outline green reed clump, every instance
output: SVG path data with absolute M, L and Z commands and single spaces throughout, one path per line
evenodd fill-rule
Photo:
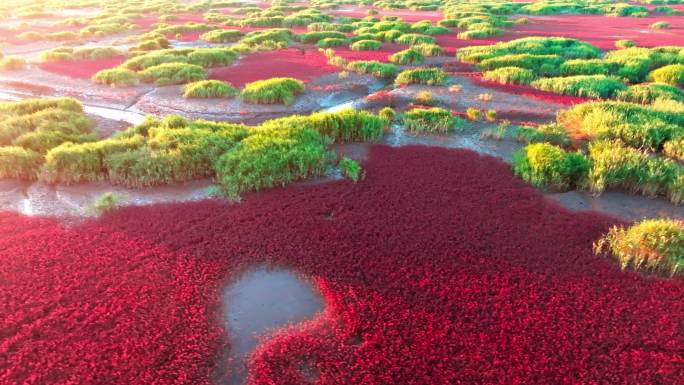
M 359 163 L 352 159 L 344 157 L 339 161 L 338 166 L 344 176 L 354 182 L 357 182 L 363 179 L 365 173 L 362 167 Z
M 432 85 L 443 85 L 447 79 L 447 74 L 440 68 L 416 68 L 403 71 L 396 76 L 395 85 L 421 84 Z
M 544 78 L 536 80 L 531 83 L 532 87 L 545 91 L 567 95 L 596 98 L 612 98 L 622 91 L 626 91 L 627 87 L 621 80 L 603 75 L 576 75 L 578 76 L 560 77 Z
M 376 61 L 355 61 L 348 63 L 346 69 L 353 72 L 369 74 L 379 78 L 389 79 L 393 78 L 397 75 L 398 71 L 397 67 L 394 64 L 384 63 Z
M 574 187 L 582 186 L 585 182 L 590 169 L 590 163 L 584 155 L 578 152 L 567 152 L 561 148 L 548 143 L 534 143 L 527 146 L 515 154 L 513 160 L 513 167 L 515 174 L 534 186 L 541 187 L 547 187 L 562 191 Z
M 416 49 L 405 49 L 407 50 L 400 51 L 393 54 L 389 57 L 390 62 L 403 65 L 409 65 L 421 64 L 425 59 L 424 55 Z
M 444 134 L 449 133 L 459 128 L 463 125 L 463 120 L 455 116 L 448 110 L 440 108 L 432 108 L 428 109 L 413 109 L 402 114 L 402 121 L 407 131 L 414 133 Z
M 19 146 L 5 146 L 0 148 L 0 179 L 7 179 L 36 180 L 38 171 L 44 160 L 42 155 L 38 153 Z
M 236 42 L 245 35 L 240 30 L 229 29 L 217 29 L 205 33 L 200 36 L 200 40 L 201 40 L 213 43 L 225 43 Z
M 619 264 L 622 269 L 631 268 L 635 270 L 651 272 L 658 272 L 672 276 L 681 275 L 684 268 L 684 225 L 681 221 L 669 219 L 645 219 L 626 228 L 614 226 L 594 244 L 595 254 L 612 256 Z
M 109 69 L 102 70 L 93 75 L 92 80 L 97 83 L 107 85 L 114 87 L 128 87 L 137 85 L 139 83 L 140 79 L 136 72 L 123 68 L 115 68 Z
M 529 84 L 537 78 L 534 72 L 530 70 L 518 67 L 501 67 L 494 70 L 486 71 L 483 75 L 483 79 L 504 84 Z
M 229 83 L 217 80 L 203 80 L 201 81 L 195 82 L 185 85 L 184 90 L 183 97 L 188 98 L 228 98 L 237 96 L 239 94 L 239 90 L 234 87 Z
M 304 92 L 305 86 L 303 82 L 292 78 L 272 78 L 270 79 L 257 81 L 246 84 L 241 93 L 241 97 L 246 101 L 250 103 L 263 104 L 282 104 L 289 105 L 293 103 L 296 95 Z
M 201 66 L 192 64 L 182 63 L 166 63 L 150 67 L 140 72 L 139 74 L 142 80 L 146 82 L 152 82 L 160 86 L 193 82 L 201 80 L 206 77 L 206 72 Z

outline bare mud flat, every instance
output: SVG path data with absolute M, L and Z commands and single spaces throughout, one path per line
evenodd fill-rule
M 632 221 L 637 221 L 646 218 L 671 218 L 684 220 L 684 207 L 674 205 L 662 197 L 656 198 L 651 198 L 614 191 L 609 191 L 599 195 L 594 195 L 589 192 L 583 191 L 570 191 L 561 193 L 552 193 L 546 194 L 547 197 L 572 210 L 581 211 L 588 210 L 601 212 L 616 217 Z
M 324 308 L 323 300 L 311 283 L 289 270 L 261 266 L 248 271 L 223 290 L 223 316 L 230 343 L 229 364 L 230 377 L 225 377 L 218 383 L 230 385 L 240 385 L 245 383 L 246 375 L 245 360 L 249 354 L 269 332 L 274 331 L 281 327 L 311 319 Z

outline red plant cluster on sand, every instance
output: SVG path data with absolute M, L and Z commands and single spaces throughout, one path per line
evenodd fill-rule
M 495 89 L 500 91 L 532 98 L 542 100 L 547 102 L 565 105 L 573 105 L 582 103 L 592 100 L 588 98 L 556 94 L 550 92 L 538 90 L 527 85 L 503 84 L 496 82 L 484 80 L 481 73 L 473 72 L 471 73 L 457 73 L 461 76 L 466 76 L 471 77 L 474 84 L 484 87 Z
M 301 384 L 314 377 L 321 384 L 615 384 L 680 384 L 684 374 L 684 282 L 623 272 L 610 259 L 593 255 L 591 245 L 615 220 L 594 213 L 573 213 L 556 205 L 512 175 L 508 164 L 467 151 L 424 147 L 391 148 L 373 145 L 366 163 L 367 179 L 357 184 L 347 181 L 298 185 L 247 196 L 240 205 L 214 201 L 125 208 L 81 226 L 66 227 L 47 220 L 0 213 L 0 301 L 0 363 L 0 383 L 42 384 L 71 383 L 172 384 L 207 384 L 216 365 L 217 349 L 228 348 L 221 343 L 219 287 L 245 266 L 274 263 L 314 277 L 328 306 L 317 320 L 281 332 L 261 345 L 252 357 L 250 384 Z
M 340 71 L 337 67 L 328 64 L 326 56 L 316 50 L 303 50 L 291 48 L 271 51 L 263 51 L 250 54 L 232 66 L 213 69 L 209 78 L 231 82 L 235 87 L 240 87 L 249 82 L 276 77 L 292 77 L 307 82 L 321 76 Z
M 64 75 L 76 78 L 90 78 L 99 71 L 116 67 L 125 61 L 126 57 L 111 57 L 113 58 L 95 59 L 71 60 L 47 62 L 39 64 L 39 66 L 42 70 L 62 75 Z

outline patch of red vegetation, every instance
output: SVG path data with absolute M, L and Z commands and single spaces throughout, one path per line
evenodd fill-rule
M 616 221 L 594 213 L 572 213 L 545 199 L 538 191 L 512 176 L 509 165 L 468 151 L 423 147 L 392 148 L 374 145 L 365 166 L 368 178 L 359 184 L 346 181 L 292 186 L 247 196 L 239 205 L 213 201 L 125 208 L 96 221 L 69 228 L 47 220 L 0 213 L 0 281 L 3 285 L 0 330 L 1 383 L 43 384 L 108 382 L 135 384 L 208 384 L 221 343 L 219 287 L 245 267 L 270 262 L 313 277 L 326 301 L 327 311 L 314 321 L 282 331 L 257 348 L 250 366 L 250 384 L 301 384 L 314 374 L 319 384 L 679 384 L 684 373 L 684 300 L 684 281 L 663 279 L 620 270 L 613 261 L 592 254 L 592 242 Z
M 631 17 L 608 17 L 600 15 L 553 15 L 551 16 L 529 16 L 530 24 L 513 27 L 506 37 L 519 38 L 529 36 L 558 36 L 576 38 L 588 42 L 606 50 L 615 49 L 615 41 L 625 39 L 635 41 L 638 46 L 649 47 L 673 45 L 684 46 L 684 18 L 680 16 L 664 16 L 658 15 L 641 18 Z M 670 28 L 662 30 L 651 30 L 648 26 L 659 21 L 664 21 L 670 24 Z
M 409 48 L 408 46 L 394 43 L 383 43 L 379 50 L 359 51 L 354 51 L 348 46 L 332 47 L 336 55 L 344 58 L 349 61 L 372 60 L 383 62 L 389 62 L 389 58 L 392 54 Z
M 292 77 L 307 82 L 321 76 L 340 71 L 337 67 L 327 64 L 327 58 L 321 53 L 314 50 L 303 50 L 291 48 L 285 49 L 252 53 L 239 61 L 234 66 L 218 68 L 211 71 L 210 78 L 229 82 L 235 86 L 240 87 L 249 82 L 276 77 Z
M 39 66 L 42 70 L 58 74 L 76 78 L 90 78 L 99 71 L 116 67 L 125 61 L 126 57 L 111 57 L 113 58 L 79 60 L 57 61 L 41 63 Z
M 583 103 L 591 100 L 590 98 L 562 95 L 536 89 L 526 85 L 505 84 L 484 80 L 481 73 L 475 72 L 470 72 L 466 73 L 455 73 L 460 76 L 467 76 L 471 78 L 473 83 L 480 86 L 498 90 L 504 92 L 523 96 L 541 100 L 552 103 L 567 105 L 573 105 Z

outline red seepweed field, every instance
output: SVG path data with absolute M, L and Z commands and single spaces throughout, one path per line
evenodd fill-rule
M 240 87 L 250 82 L 277 77 L 290 77 L 307 82 L 321 76 L 337 72 L 337 68 L 328 64 L 326 58 L 323 54 L 313 50 L 302 50 L 291 48 L 287 49 L 255 53 L 249 56 L 242 61 L 233 66 L 220 68 L 213 70 L 210 76 L 213 79 L 221 80 L 229 82 L 235 86 Z
M 592 213 L 572 213 L 550 202 L 533 189 L 511 176 L 507 164 L 469 151 L 419 147 L 394 148 L 374 146 L 365 165 L 369 177 L 362 185 L 346 181 L 295 186 L 246 197 L 238 206 L 215 201 L 128 208 L 71 228 L 49 220 L 2 214 L 1 273 L 4 306 L 2 356 L 6 364 L 0 378 L 3 383 L 95 383 L 111 377 L 118 383 L 207 383 L 214 366 L 217 349 L 225 347 L 216 323 L 218 301 L 217 288 L 247 265 L 266 263 L 287 267 L 312 276 L 326 301 L 326 311 L 314 321 L 284 330 L 258 348 L 250 359 L 250 384 L 304 384 L 303 363 L 314 369 L 317 383 L 504 384 L 677 384 L 682 374 L 683 319 L 682 282 L 623 272 L 608 260 L 593 255 L 587 245 L 616 220 Z
M 578 1 L 327 0 L 323 1 L 86 0 L 2 0 L 0 10 L 0 385 L 684 385 L 684 0 Z

